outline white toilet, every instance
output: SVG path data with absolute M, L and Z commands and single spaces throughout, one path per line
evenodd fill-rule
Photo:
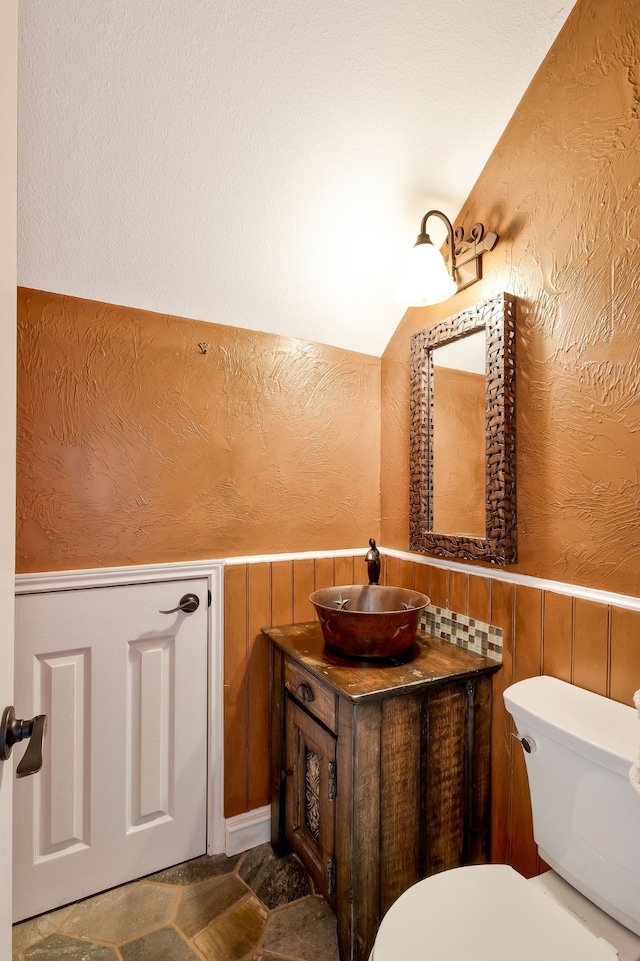
M 477 865 L 448 870 L 413 885 L 394 903 L 382 921 L 370 961 L 571 961 L 640 961 L 640 798 L 628 780 L 629 767 L 638 757 L 640 725 L 636 710 L 545 675 L 519 682 L 504 691 L 505 704 L 514 718 L 525 755 L 531 796 L 535 839 L 541 857 L 554 869 L 528 881 L 507 865 Z

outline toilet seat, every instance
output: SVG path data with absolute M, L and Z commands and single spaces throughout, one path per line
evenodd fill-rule
M 551 899 L 507 865 L 478 865 L 452 869 L 430 877 L 412 886 L 396 901 L 382 921 L 371 957 L 371 961 L 476 961 L 574 961 L 616 961 L 618 954 L 611 944 L 595 936 Z

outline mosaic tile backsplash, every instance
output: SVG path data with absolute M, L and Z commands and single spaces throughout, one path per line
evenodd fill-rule
M 419 626 L 425 632 L 501 663 L 503 648 L 503 630 L 499 628 L 470 617 L 431 605 L 422 612 L 419 619 Z

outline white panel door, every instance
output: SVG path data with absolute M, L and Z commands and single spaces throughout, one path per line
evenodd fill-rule
M 49 717 L 42 772 L 37 776 L 16 781 L 14 800 L 14 921 L 20 920 L 204 853 L 206 848 L 207 691 L 208 582 L 204 578 L 168 582 L 24 595 L 16 597 L 16 698 L 26 716 L 43 713 Z M 200 604 L 196 612 L 159 613 L 176 607 L 187 592 L 199 596 Z
M 16 300 L 16 223 L 17 85 L 18 0 L 0 0 L 0 717 L 5 706 L 13 705 L 13 608 L 15 540 L 15 440 Z M 12 845 L 11 840 L 12 764 L 0 762 L 0 959 L 11 958 L 11 886 Z

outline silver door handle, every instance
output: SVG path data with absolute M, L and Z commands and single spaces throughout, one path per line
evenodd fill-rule
M 38 715 L 28 720 L 17 720 L 14 708 L 10 706 L 5 708 L 0 723 L 0 760 L 8 760 L 14 745 L 23 740 L 29 740 L 29 745 L 16 770 L 16 777 L 20 778 L 37 773 L 42 768 L 43 743 L 47 720 L 46 715 Z
M 192 593 L 186 593 L 180 600 L 178 606 L 172 609 L 158 611 L 162 614 L 170 614 L 182 611 L 186 613 L 193 613 L 198 609 L 200 602 L 199 597 Z

